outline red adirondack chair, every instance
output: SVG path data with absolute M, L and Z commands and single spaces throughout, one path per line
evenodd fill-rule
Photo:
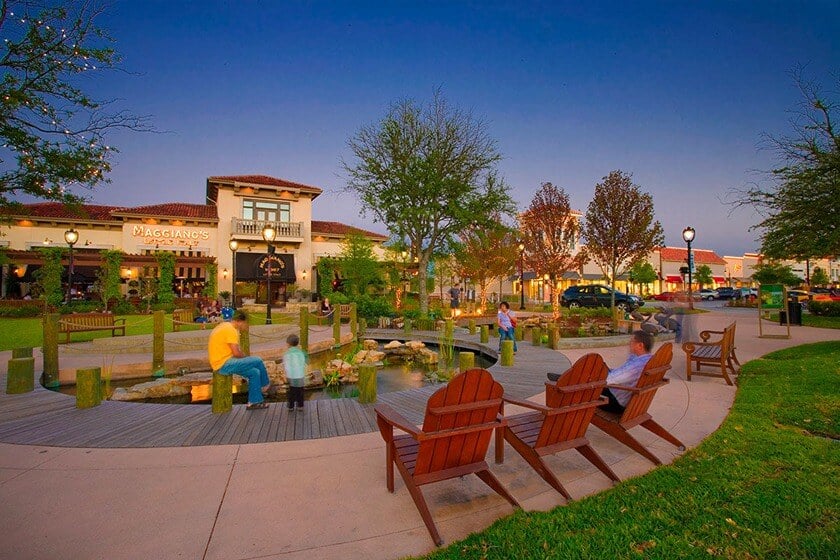
M 609 412 L 598 408 L 592 420 L 592 424 L 639 453 L 657 465 L 661 464 L 660 460 L 629 433 L 629 429 L 639 425 L 676 446 L 681 450 L 685 449 L 684 444 L 654 420 L 648 412 L 649 407 L 658 389 L 669 382 L 664 376 L 671 367 L 673 352 L 672 343 L 666 343 L 659 348 L 647 363 L 635 387 L 615 385 L 607 386 L 633 393 L 623 413 Z
M 606 385 L 608 369 L 601 356 L 593 353 L 583 356 L 554 383 L 546 383 L 545 406 L 533 402 L 505 397 L 503 401 L 535 410 L 531 412 L 506 417 L 507 425 L 503 432 L 504 438 L 534 469 L 540 476 L 567 499 L 571 501 L 571 496 L 541 458 L 568 449 L 575 449 L 614 482 L 620 480 L 590 445 L 585 433 L 598 406 L 607 402 L 607 398 L 599 396 Z M 497 462 L 501 459 L 502 444 L 497 431 Z
M 386 445 L 386 483 L 389 491 L 394 493 L 394 480 L 393 465 L 397 467 L 435 544 L 439 546 L 443 542 L 435 525 L 428 507 L 419 486 L 475 473 L 478 477 L 515 507 L 521 507 L 490 471 L 485 459 L 493 430 L 505 427 L 505 419 L 501 416 L 503 388 L 487 370 L 476 368 L 457 375 L 444 387 L 435 392 L 428 400 L 422 429 L 417 428 L 390 406 L 383 404 L 376 405 L 377 422 Z M 394 428 L 401 430 L 408 435 L 394 435 Z

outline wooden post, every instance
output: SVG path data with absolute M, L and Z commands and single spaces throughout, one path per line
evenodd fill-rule
M 454 321 L 448 318 L 445 322 L 444 331 L 444 335 L 447 339 L 451 339 L 454 335 Z
M 410 318 L 404 317 L 404 332 L 406 335 L 410 334 L 412 326 L 412 322 Z
M 367 329 L 367 322 L 365 318 L 362 318 L 358 319 L 358 336 L 359 338 L 363 337 Z
M 476 331 L 476 324 L 475 319 L 469 319 L 468 324 L 468 326 L 469 334 L 474 335 Z
M 474 368 L 475 360 L 475 355 L 473 352 L 461 351 L 459 354 L 459 372 L 462 373 L 470 369 Z
M 548 347 L 554 350 L 558 349 L 559 334 L 559 330 L 555 327 L 551 327 L 548 332 Z
M 517 325 L 514 329 L 514 335 L 516 340 L 519 341 L 523 341 L 524 339 L 524 327 L 521 325 Z
M 164 311 L 158 310 L 153 313 L 153 329 L 152 368 L 153 376 L 157 377 L 161 377 L 165 375 L 165 368 L 164 329 Z
M 357 308 L 357 303 L 350 303 L 350 313 L 349 324 L 353 341 L 357 340 L 358 334 Z
M 480 342 L 483 343 L 487 343 L 489 340 L 489 329 L 488 325 L 481 325 L 480 330 Z
M 304 352 L 308 352 L 309 330 L 309 312 L 307 308 L 301 306 L 300 311 L 299 326 L 300 330 L 299 335 L 301 348 Z
M 501 350 L 501 360 L 500 365 L 509 367 L 514 365 L 514 341 L 508 339 L 502 341 Z
M 12 351 L 12 359 L 23 358 L 28 358 L 33 357 L 33 347 L 23 347 L 21 348 L 14 348 Z
M 338 305 L 333 312 L 333 331 L 334 345 L 338 347 L 341 343 L 341 322 L 340 305 Z
M 377 398 L 377 388 L 376 367 L 373 365 L 366 364 L 359 367 L 359 379 L 358 383 L 359 395 L 359 403 L 363 404 L 376 402 Z
M 212 385 L 212 413 L 216 414 L 230 412 L 232 409 L 232 381 L 233 375 L 224 375 L 214 370 Z
M 59 386 L 59 363 L 58 348 L 59 326 L 60 314 L 56 313 L 50 313 L 44 315 L 43 332 L 43 383 L 46 388 L 54 388 Z
M 538 326 L 534 326 L 531 331 L 532 339 L 532 346 L 540 346 L 542 338 L 542 329 Z
M 250 356 L 250 333 L 247 327 L 244 331 L 240 332 L 240 348 L 245 356 Z
M 94 407 L 100 404 L 102 399 L 101 380 L 101 368 L 95 367 L 96 368 L 78 369 L 76 372 L 76 407 L 81 409 Z
M 30 392 L 34 390 L 34 357 L 19 357 L 8 360 L 6 391 L 7 394 L 18 394 Z

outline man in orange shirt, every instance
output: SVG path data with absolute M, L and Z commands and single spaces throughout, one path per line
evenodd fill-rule
M 255 410 L 268 408 L 268 403 L 264 402 L 264 392 L 269 388 L 269 380 L 266 368 L 261 358 L 254 356 L 245 356 L 240 347 L 240 332 L 248 328 L 248 318 L 244 311 L 235 312 L 230 322 L 223 322 L 214 328 L 210 336 L 208 346 L 208 352 L 210 364 L 213 370 L 225 375 L 238 374 L 248 379 L 248 399 L 247 410 Z

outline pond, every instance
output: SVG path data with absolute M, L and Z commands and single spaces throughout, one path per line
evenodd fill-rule
M 428 366 L 417 362 L 386 363 L 385 367 L 377 368 L 377 393 L 382 394 L 422 387 L 429 383 L 425 374 L 437 370 L 435 365 Z M 193 386 L 190 394 L 135 401 L 162 404 L 209 404 L 212 396 L 210 384 Z M 305 400 L 348 398 L 357 397 L 358 391 L 355 384 L 344 384 L 337 387 L 328 387 L 305 390 Z M 103 398 L 109 398 L 116 388 L 128 388 L 134 385 L 156 379 L 151 377 L 144 378 L 121 379 L 103 383 Z M 312 357 L 311 364 L 313 369 L 323 369 L 327 362 L 334 357 L 334 352 L 326 352 Z M 234 387 L 233 401 L 237 404 L 245 404 L 247 400 L 247 384 Z M 494 360 L 480 353 L 475 353 L 475 366 L 487 368 L 494 364 Z M 64 394 L 75 396 L 75 385 L 67 385 L 53 389 Z M 285 393 L 267 397 L 268 402 L 286 402 Z M 453 363 L 457 366 L 459 353 L 456 347 Z M 430 350 L 437 351 L 437 345 L 426 344 Z

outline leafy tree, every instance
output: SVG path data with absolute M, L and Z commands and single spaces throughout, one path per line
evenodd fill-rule
M 532 200 L 529 207 L 520 217 L 520 232 L 525 249 L 524 260 L 526 266 L 539 274 L 548 274 L 553 278 L 559 278 L 566 272 L 579 269 L 585 261 L 585 255 L 581 252 L 576 254 L 575 245 L 579 232 L 578 218 L 571 208 L 568 196 L 562 188 L 555 187 L 551 182 L 542 184 Z M 552 290 L 552 306 L 554 318 L 560 317 L 558 290 Z
M 121 283 L 120 271 L 123 255 L 122 251 L 118 250 L 101 250 L 102 262 L 99 273 L 99 284 L 101 296 L 107 311 L 110 301 L 119 299 L 121 295 L 120 287 Z
M 42 296 L 50 306 L 59 306 L 66 296 L 62 287 L 62 276 L 64 269 L 62 262 L 62 258 L 67 251 L 63 248 L 52 247 L 38 249 L 44 264 L 34 274 L 39 286 Z
M 628 274 L 630 282 L 639 286 L 649 285 L 658 279 L 657 273 L 652 264 L 642 259 L 636 261 L 630 269 Z
M 664 235 L 662 225 L 654 219 L 655 214 L 652 195 L 641 191 L 640 187 L 632 182 L 630 174 L 617 170 L 603 178 L 603 182 L 596 184 L 594 197 L 588 207 L 582 233 L 586 240 L 585 252 L 601 269 L 610 280 L 613 291 L 611 299 L 611 307 L 615 307 L 615 278 L 628 270 L 635 261 L 645 258 L 655 247 L 664 244 Z
M 159 273 L 159 279 L 157 287 L 157 302 L 163 304 L 168 304 L 174 302 L 175 296 L 173 289 L 173 283 L 175 276 L 174 270 L 175 268 L 175 256 L 172 252 L 166 251 L 158 251 L 154 255 L 158 265 Z
M 0 84 L 0 131 L 3 147 L 0 151 L 0 207 L 10 205 L 14 196 L 21 195 L 68 203 L 80 203 L 83 198 L 67 190 L 72 184 L 89 189 L 107 180 L 104 175 L 111 169 L 110 159 L 116 150 L 106 144 L 106 135 L 115 129 L 149 130 L 146 117 L 134 117 L 126 112 L 109 110 L 109 103 L 94 100 L 83 91 L 82 84 L 89 74 L 115 68 L 119 61 L 117 54 L 107 45 L 113 40 L 93 21 L 104 11 L 89 2 L 59 1 L 52 6 L 26 0 L 0 0 L 0 30 L 4 39 L 0 60 L 3 76 Z
M 791 267 L 778 262 L 770 262 L 760 264 L 754 267 L 752 278 L 761 284 L 783 284 L 787 286 L 796 286 L 802 283 L 803 279 L 794 274 Z
M 355 163 L 342 162 L 349 176 L 347 188 L 361 200 L 364 212 L 372 213 L 376 221 L 382 222 L 397 239 L 406 241 L 410 260 L 418 263 L 418 284 L 421 313 L 428 313 L 428 266 L 436 251 L 444 247 L 468 226 L 488 226 L 494 214 L 508 214 L 514 212 L 514 204 L 503 181 L 497 175 L 496 166 L 501 158 L 494 140 L 488 136 L 485 124 L 470 113 L 449 106 L 438 90 L 428 105 L 424 107 L 410 100 L 394 103 L 381 122 L 363 127 L 347 142 L 355 158 Z
M 825 286 L 830 283 L 830 279 L 827 273 L 820 267 L 815 267 L 811 275 L 811 284 L 815 286 Z
M 209 298 L 214 298 L 217 296 L 218 282 L 218 267 L 217 263 L 208 263 L 206 267 L 206 275 L 207 275 L 205 284 L 202 290 L 202 295 Z
M 356 232 L 351 232 L 342 243 L 342 248 L 338 259 L 339 267 L 344 283 L 345 293 L 351 296 L 355 296 L 366 293 L 369 286 L 382 286 L 382 268 L 373 251 L 373 243 L 363 235 Z
M 835 128 L 837 102 L 824 96 L 818 85 L 805 79 L 802 68 L 796 68 L 792 74 L 803 100 L 792 122 L 793 135 L 782 137 L 767 136 L 767 140 L 777 153 L 781 166 L 771 171 L 772 184 L 768 186 L 757 185 L 744 191 L 735 191 L 735 206 L 751 206 L 760 212 L 765 218 L 753 228 L 761 231 L 762 252 L 769 257 L 776 259 L 790 258 L 798 260 L 831 256 L 840 254 L 840 184 L 840 136 Z
M 702 289 L 704 285 L 711 284 L 713 281 L 713 273 L 711 268 L 707 265 L 703 264 L 696 268 L 695 272 L 693 274 L 693 280 L 696 281 L 700 289 Z
M 518 252 L 516 235 L 516 231 L 500 222 L 486 229 L 472 226 L 464 230 L 460 235 L 461 243 L 453 256 L 460 267 L 461 276 L 470 278 L 479 287 L 481 309 L 487 309 L 487 289 L 490 283 L 494 279 L 507 274 L 514 268 Z

